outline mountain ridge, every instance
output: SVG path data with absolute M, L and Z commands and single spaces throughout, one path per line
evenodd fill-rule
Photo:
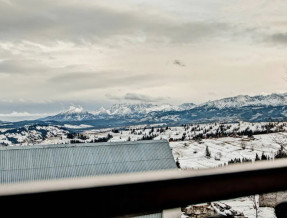
M 226 107 L 230 108 L 248 106 L 280 106 L 287 105 L 287 93 L 280 94 L 274 93 L 273 94 L 267 95 L 258 95 L 254 96 L 244 95 L 240 95 L 232 97 L 224 98 L 212 101 L 209 101 L 205 103 L 198 105 L 200 106 L 204 106 L 220 108 L 226 108 Z
M 77 121 L 83 121 L 103 119 L 125 119 L 130 120 L 134 119 L 143 120 L 153 120 L 157 117 L 167 117 L 173 115 L 172 121 L 175 119 L 174 114 L 190 114 L 184 117 L 192 116 L 190 117 L 205 116 L 200 112 L 205 111 L 210 114 L 214 109 L 218 114 L 214 114 L 215 118 L 220 112 L 228 111 L 228 117 L 232 117 L 232 110 L 239 112 L 240 110 L 246 112 L 249 108 L 251 111 L 255 107 L 260 107 L 267 108 L 287 106 L 287 93 L 279 94 L 274 93 L 269 95 L 258 95 L 256 96 L 242 95 L 210 101 L 198 105 L 191 103 L 186 103 L 176 106 L 169 104 L 164 104 L 160 105 L 147 103 L 137 104 L 115 104 L 107 109 L 103 107 L 93 112 L 86 111 L 80 106 L 72 106 L 67 110 L 55 115 L 39 119 L 42 121 L 56 121 L 60 122 Z M 286 115 L 285 110 L 281 108 L 282 117 Z M 257 117 L 259 117 L 260 111 L 257 111 Z

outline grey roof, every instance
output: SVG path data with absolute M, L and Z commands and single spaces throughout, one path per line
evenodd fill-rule
M 150 214 L 146 215 L 134 216 L 137 218 L 162 218 L 162 213 L 157 213 L 155 214 Z
M 121 173 L 138 172 L 177 168 L 170 148 L 168 142 L 163 140 L 157 141 L 152 141 L 120 142 L 100 143 L 78 144 L 52 145 L 23 146 L 5 147 L 0 148 L 0 183 L 9 183 L 39 180 L 46 180 L 63 178 L 92 176 L 101 175 Z

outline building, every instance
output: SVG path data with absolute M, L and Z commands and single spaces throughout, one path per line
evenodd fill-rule
M 69 144 L 53 145 L 18 146 L 4 147 L 0 147 L 0 184 L 27 182 L 39 180 L 50 180 L 68 178 L 96 176 L 102 175 L 126 173 L 151 171 L 177 168 L 168 141 L 156 141 L 151 141 L 118 142 L 108 143 Z M 157 214 L 149 215 L 146 217 L 161 217 L 161 213 Z
M 112 174 L 150 171 L 177 168 L 170 148 L 168 142 L 163 141 L 147 141 L 125 142 L 101 143 L 75 144 L 48 145 L 22 146 L 0 147 L 0 183 L 10 183 L 31 181 L 40 180 L 46 180 L 66 178 L 94 176 Z

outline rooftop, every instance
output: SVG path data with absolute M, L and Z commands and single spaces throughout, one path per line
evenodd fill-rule
M 153 140 L 151 141 L 140 141 L 124 142 L 102 143 L 76 144 L 47 145 L 4 147 L 0 147 L 0 183 L 10 183 L 30 181 L 41 180 L 47 180 L 64 178 L 83 177 L 112 174 L 150 171 L 176 168 L 176 166 L 171 150 L 167 141 L 162 140 L 158 141 Z

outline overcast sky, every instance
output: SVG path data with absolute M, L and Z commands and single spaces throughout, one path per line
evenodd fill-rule
M 150 102 L 159 104 L 164 103 L 179 104 L 185 102 L 199 103 L 210 100 L 242 94 L 256 95 L 277 92 L 285 92 L 287 85 L 284 79 L 287 66 L 287 2 L 283 0 L 266 1 L 262 0 L 192 0 L 127 0 L 123 1 L 113 0 L 48 0 L 0 0 L 0 119 L 10 118 L 6 114 L 14 113 L 13 116 L 39 115 L 53 113 L 63 109 L 72 104 L 80 104 L 89 110 L 115 103 L 127 102 L 132 103 Z

